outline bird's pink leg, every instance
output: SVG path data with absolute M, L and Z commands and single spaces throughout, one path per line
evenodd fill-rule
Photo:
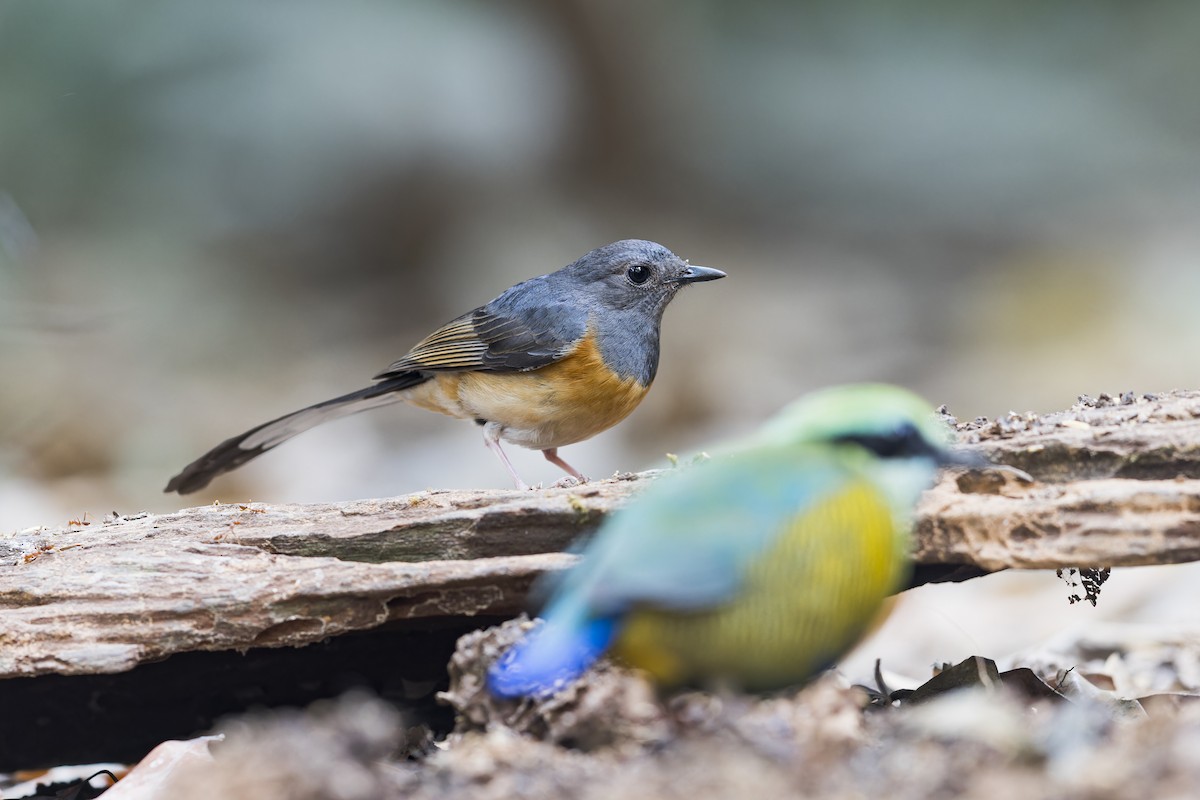
M 588 478 L 558 456 L 556 447 L 542 450 L 545 459 L 559 467 L 566 472 L 580 483 L 586 483 Z
M 490 424 L 484 427 L 484 438 L 485 444 L 500 460 L 514 481 L 517 488 L 521 490 L 527 490 L 531 488 L 519 476 L 500 444 L 499 439 L 499 429 L 494 429 Z

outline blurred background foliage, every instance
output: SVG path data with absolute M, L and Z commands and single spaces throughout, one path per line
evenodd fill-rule
M 555 269 L 595 246 L 627 236 L 657 239 L 694 262 L 727 269 L 730 279 L 688 291 L 666 315 L 663 365 L 655 389 L 628 422 L 565 455 L 592 476 L 664 464 L 664 452 L 687 452 L 750 429 L 795 395 L 832 381 L 888 379 L 914 388 L 964 418 L 1070 406 L 1078 393 L 1161 390 L 1193 384 L 1200 347 L 1200 47 L 1200 4 L 1188 2 L 833 2 L 667 0 L 477 2 L 59 2 L 6 0 L 0 21 L 0 532 L 111 511 L 173 511 L 180 500 L 159 493 L 169 475 L 212 445 L 261 421 L 361 386 L 429 330 L 522 279 Z M 310 501 L 399 494 L 427 487 L 505 487 L 508 481 L 471 426 L 400 406 L 317 429 L 187 500 Z M 519 469 L 535 481 L 560 477 L 534 453 L 514 452 Z

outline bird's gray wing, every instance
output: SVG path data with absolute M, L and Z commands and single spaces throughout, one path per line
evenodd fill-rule
M 375 377 L 379 379 L 395 377 L 403 373 L 449 371 L 527 371 L 551 364 L 569 354 L 585 335 L 587 328 L 587 310 L 567 298 L 557 297 L 535 283 L 537 278 L 514 287 L 489 304 L 461 316 L 440 327 L 416 345 L 402 358 Z

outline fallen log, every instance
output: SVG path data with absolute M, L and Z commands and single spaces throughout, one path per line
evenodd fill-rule
M 533 491 L 422 492 L 397 498 L 318 505 L 229 504 L 193 508 L 166 515 L 136 514 L 19 532 L 0 539 L 0 700 L 40 703 L 49 718 L 79 713 L 77 697 L 97 695 L 90 685 L 73 694 L 60 684 L 46 691 L 35 676 L 110 676 L 129 671 L 130 682 L 101 690 L 126 696 L 158 686 L 176 686 L 158 701 L 170 706 L 195 683 L 162 677 L 140 682 L 138 676 L 178 661 L 190 676 L 213 668 L 197 658 L 209 651 L 236 654 L 329 641 L 360 631 L 386 637 L 393 655 L 372 667 L 380 674 L 448 657 L 454 635 L 475 624 L 503 619 L 525 609 L 529 588 L 538 575 L 574 563 L 566 548 L 653 479 L 654 472 L 579 485 Z M 919 580 L 955 579 L 1010 568 L 1081 568 L 1173 563 L 1200 559 L 1200 391 L 1158 395 L 1087 398 L 1066 411 L 1042 416 L 1028 414 L 954 424 L 962 445 L 1015 468 L 949 473 L 922 498 L 915 520 L 914 551 Z M 26 750 L 11 752 L 1 767 L 34 762 L 50 747 L 63 747 L 62 735 L 53 730 Z M 217 709 L 146 735 L 186 735 L 200 729 Z M 304 671 L 283 661 L 260 681 L 272 684 Z M 364 670 L 361 645 L 352 646 L 338 668 Z M 407 629 L 428 637 L 422 653 L 406 653 Z M 248 664 L 220 662 L 222 670 L 235 672 Z

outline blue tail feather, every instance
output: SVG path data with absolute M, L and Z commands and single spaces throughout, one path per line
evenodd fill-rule
M 490 668 L 488 674 L 488 688 L 496 697 L 512 699 L 529 696 L 541 697 L 553 694 L 583 674 L 605 651 L 612 642 L 617 628 L 615 618 L 591 619 L 574 625 L 552 619 L 533 631 L 501 656 Z

